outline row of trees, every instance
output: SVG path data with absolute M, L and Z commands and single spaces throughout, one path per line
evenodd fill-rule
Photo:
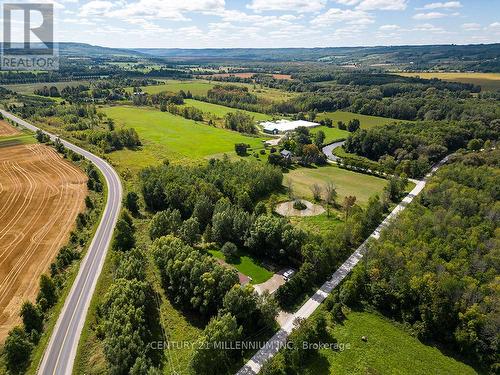
M 117 375 L 124 374 L 143 374 L 155 367 L 155 357 L 148 344 L 155 338 L 154 333 L 157 322 L 157 314 L 154 294 L 150 284 L 146 280 L 145 264 L 146 260 L 145 255 L 139 250 L 133 249 L 125 253 L 119 254 L 115 271 L 115 278 L 105 295 L 98 309 L 99 314 L 97 330 L 98 337 L 103 340 L 104 354 L 107 360 L 109 373 Z

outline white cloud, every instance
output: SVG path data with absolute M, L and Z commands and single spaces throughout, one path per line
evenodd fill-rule
M 414 19 L 421 20 L 425 20 L 442 18 L 447 16 L 448 15 L 438 12 L 430 12 L 426 13 L 418 13 L 413 16 Z
M 407 0 L 363 0 L 355 9 L 364 10 L 405 10 L 407 6 Z
M 318 26 L 328 26 L 335 23 L 340 22 L 346 23 L 352 25 L 364 25 L 369 24 L 374 22 L 372 15 L 368 13 L 361 10 L 344 10 L 336 8 L 331 8 L 326 12 L 318 16 L 311 21 L 312 24 Z
M 463 29 L 467 31 L 476 31 L 481 29 L 481 25 L 477 23 L 465 23 L 461 25 L 462 29 Z
M 252 2 L 246 7 L 257 12 L 266 11 L 283 11 L 306 12 L 316 12 L 324 8 L 327 0 L 252 0 Z
M 335 0 L 335 2 L 344 5 L 348 5 L 350 6 L 358 4 L 361 0 Z
M 491 23 L 488 27 L 489 29 L 496 30 L 500 31 L 500 22 L 493 22 L 495 23 Z
M 446 32 L 443 28 L 427 23 L 426 24 L 422 24 L 418 25 L 414 28 L 413 27 L 413 31 L 423 32 L 428 33 L 428 32 L 433 33 L 446 33 Z
M 201 0 L 179 1 L 145 0 L 138 0 L 140 1 L 127 3 L 116 3 L 116 7 L 108 14 L 109 17 L 122 19 L 128 21 L 135 18 L 147 18 L 180 21 L 185 21 L 189 20 L 184 13 L 193 12 L 199 13 L 223 11 L 225 6 L 225 0 Z
M 440 9 L 457 8 L 461 8 L 462 4 L 458 1 L 449 1 L 447 2 L 438 2 L 426 4 L 422 9 Z
M 400 26 L 399 25 L 391 24 L 387 24 L 379 27 L 379 30 L 382 31 L 395 31 L 400 30 Z
M 85 17 L 88 16 L 98 16 L 103 15 L 110 11 L 113 7 L 113 3 L 109 1 L 97 0 L 93 0 L 83 5 L 80 9 L 80 15 Z

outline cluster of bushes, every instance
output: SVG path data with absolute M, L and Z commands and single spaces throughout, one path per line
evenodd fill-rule
M 286 347 L 282 348 L 276 355 L 265 363 L 261 370 L 262 375 L 298 375 L 302 373 L 302 369 L 313 357 L 318 351 L 303 345 L 306 344 L 317 344 L 323 342 L 333 345 L 337 342 L 328 331 L 328 327 L 326 314 L 323 313 L 299 322 L 300 326 L 292 331 L 288 338 Z
M 237 111 L 235 112 L 230 112 L 225 115 L 224 120 L 224 124 L 226 128 L 243 133 L 253 134 L 257 133 L 257 129 L 255 125 L 254 117 L 243 112 Z
M 195 310 L 206 316 L 212 316 L 221 308 L 225 294 L 239 281 L 236 271 L 218 264 L 215 259 L 194 249 L 188 245 L 184 244 L 181 240 L 171 236 L 158 238 L 151 247 L 151 252 L 160 271 L 163 284 L 169 295 L 176 304 Z
M 447 154 L 460 148 L 466 148 L 470 140 L 477 139 L 482 141 L 499 139 L 500 131 L 499 120 L 494 120 L 490 122 L 453 122 L 449 123 L 439 122 L 405 123 L 390 124 L 366 130 L 361 130 L 349 136 L 344 146 L 346 151 L 380 162 L 385 170 L 389 172 L 405 173 L 411 177 L 420 177 L 426 173 L 432 164 L 440 160 Z
M 110 152 L 123 149 L 124 147 L 132 149 L 142 145 L 138 134 L 133 128 L 128 128 L 126 129 L 120 129 L 111 131 L 97 130 L 89 130 L 86 134 L 86 138 L 88 142 L 101 148 L 105 152 Z
M 37 95 L 49 97 L 59 97 L 61 96 L 57 87 L 53 86 L 47 87 L 48 86 L 43 86 L 42 88 L 34 90 L 34 94 Z
M 163 285 L 169 296 L 177 305 L 196 311 L 206 317 L 212 317 L 199 338 L 190 365 L 193 373 L 214 374 L 227 373 L 234 360 L 241 358 L 242 350 L 227 350 L 225 346 L 244 339 L 249 335 L 263 329 L 274 328 L 274 319 L 278 312 L 278 307 L 272 298 L 266 293 L 259 297 L 251 286 L 241 286 L 236 271 L 218 264 L 213 258 L 187 245 L 181 240 L 172 236 L 166 236 L 155 240 L 150 249 L 156 264 L 160 272 Z
M 496 284 L 499 272 L 498 257 L 499 178 L 498 173 L 500 156 L 498 150 L 456 157 L 452 164 L 441 168 L 418 200 L 409 207 L 388 230 L 383 233 L 380 239 L 369 244 L 366 261 L 358 265 L 348 281 L 343 284 L 340 293 L 342 303 L 353 306 L 364 300 L 387 316 L 410 325 L 417 336 L 424 341 L 437 342 L 473 361 L 481 368 L 494 373 L 498 370 L 498 301 L 500 297 Z

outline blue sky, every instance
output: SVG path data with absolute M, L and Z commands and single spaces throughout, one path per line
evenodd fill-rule
M 55 3 L 57 40 L 83 42 L 112 47 L 167 47 L 190 48 L 223 47 L 310 47 L 454 43 L 459 44 L 500 42 L 500 0 L 467 0 L 453 1 L 413 0 L 122 0 L 118 1 L 98 0 L 65 0 L 47 1 Z

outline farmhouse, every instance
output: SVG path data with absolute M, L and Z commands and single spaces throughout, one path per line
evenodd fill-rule
M 269 134 L 273 134 L 284 133 L 288 131 L 291 131 L 299 127 L 313 127 L 320 126 L 320 124 L 312 122 L 301 120 L 291 121 L 283 119 L 275 122 L 263 122 L 259 124 L 262 126 L 264 132 Z

